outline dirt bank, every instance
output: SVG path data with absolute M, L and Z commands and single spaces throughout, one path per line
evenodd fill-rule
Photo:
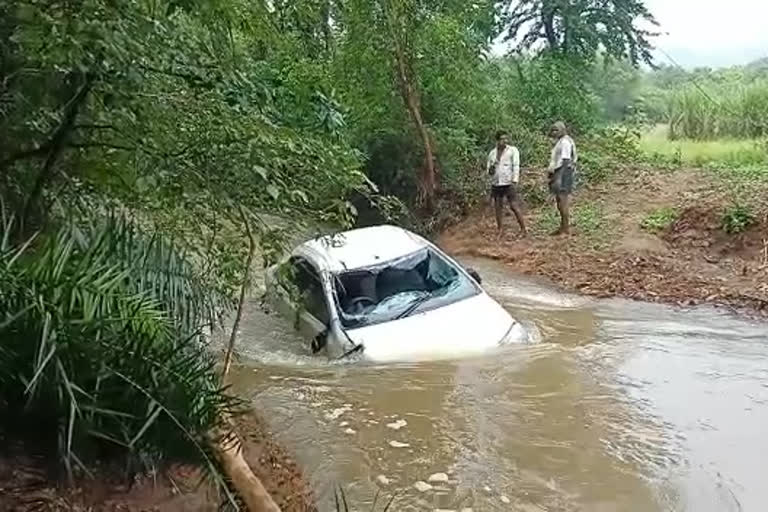
M 575 229 L 570 237 L 550 237 L 546 234 L 555 224 L 553 205 L 548 204 L 526 211 L 533 233 L 528 239 L 519 239 L 513 217 L 507 219 L 507 235 L 499 241 L 490 209 L 476 212 L 462 223 L 446 231 L 439 239 L 440 245 L 453 254 L 487 257 L 501 261 L 521 273 L 544 276 L 568 289 L 600 297 L 614 296 L 684 305 L 708 303 L 768 315 L 768 229 L 765 187 L 754 187 L 757 223 L 741 234 L 729 236 L 721 227 L 722 214 L 731 203 L 731 196 L 710 172 L 695 169 L 661 172 L 645 169 L 622 172 L 619 177 L 606 184 L 581 190 L 574 198 Z M 673 211 L 667 223 L 656 231 L 641 227 L 644 220 L 663 211 Z
M 95 468 L 93 478 L 82 478 L 74 488 L 57 483 L 57 477 L 50 471 L 52 460 L 28 443 L 24 444 L 5 438 L 0 433 L 0 511 L 7 512 L 48 511 L 65 512 L 217 512 L 224 499 L 195 467 L 172 465 L 153 475 L 143 475 L 128 481 L 113 469 Z M 315 512 L 314 498 L 308 484 L 291 454 L 275 442 L 262 421 L 256 415 L 250 414 L 237 418 L 238 431 L 244 439 L 245 458 L 283 512 Z

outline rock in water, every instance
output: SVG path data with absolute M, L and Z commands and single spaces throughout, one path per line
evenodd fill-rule
M 407 426 L 407 421 L 400 419 L 394 422 L 390 423 L 389 422 L 386 426 L 391 429 L 396 430 L 398 430 L 406 426 Z
M 448 475 L 444 473 L 436 473 L 432 475 L 428 478 L 428 482 L 433 483 L 446 483 L 450 480 L 449 479 Z
M 423 493 L 428 491 L 432 489 L 434 487 L 433 486 L 425 482 L 421 481 L 418 481 L 414 484 L 414 488 L 418 491 Z

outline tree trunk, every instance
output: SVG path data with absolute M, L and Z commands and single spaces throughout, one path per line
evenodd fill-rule
M 19 234 L 23 237 L 26 233 L 30 218 L 45 188 L 55 173 L 55 165 L 64 148 L 67 138 L 73 127 L 81 107 L 85 102 L 93 84 L 93 78 L 86 75 L 83 83 L 69 101 L 65 109 L 62 121 L 46 144 L 47 150 L 47 155 L 42 168 L 35 180 L 32 190 L 26 199 L 19 220 Z
M 324 2 L 322 9 L 322 28 L 325 50 L 329 56 L 334 52 L 334 40 L 332 28 L 331 0 L 328 0 Z
M 246 505 L 248 512 L 280 512 L 280 509 L 260 480 L 253 472 L 243 456 L 242 442 L 235 432 L 233 423 L 229 417 L 224 419 L 230 428 L 231 435 L 219 430 L 209 437 L 209 444 L 220 462 L 225 473 L 229 478 L 233 486 Z
M 406 57 L 391 12 L 387 9 L 389 25 L 395 52 L 396 67 L 401 96 L 421 138 L 424 150 L 424 161 L 419 178 L 419 189 L 418 200 L 431 212 L 435 206 L 435 195 L 437 186 L 436 171 L 436 162 L 434 144 L 422 116 L 418 91 L 414 87 L 408 69 Z
M 226 377 L 230 371 L 238 329 L 242 318 L 242 314 L 247 293 L 250 286 L 253 260 L 256 248 L 256 242 L 250 226 L 250 223 L 242 208 L 243 207 L 239 207 L 239 213 L 244 224 L 249 242 L 249 251 L 246 260 L 244 271 L 244 275 L 240 293 L 236 315 L 233 325 L 225 357 L 224 366 L 222 376 Z
M 554 25 L 555 7 L 550 7 L 544 10 L 542 14 L 545 34 L 548 44 L 553 51 L 557 51 L 559 48 L 559 44 L 557 36 L 555 32 Z

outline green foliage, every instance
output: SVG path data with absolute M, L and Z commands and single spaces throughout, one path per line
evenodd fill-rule
M 738 234 L 745 231 L 757 222 L 756 216 L 751 208 L 745 204 L 735 203 L 728 207 L 724 212 L 721 218 L 721 225 L 723 230 L 729 234 Z
M 553 52 L 591 62 L 599 51 L 619 60 L 626 59 L 635 64 L 652 62 L 652 46 L 650 40 L 655 34 L 647 30 L 638 28 L 638 21 L 656 26 L 656 20 L 641 0 L 579 0 L 564 2 L 557 0 L 533 0 L 513 1 L 507 0 L 502 3 L 502 25 L 506 40 L 515 42 L 523 49 L 535 48 L 543 42 Z
M 710 140 L 696 140 L 684 139 L 670 140 L 667 135 L 667 125 L 658 125 L 652 129 L 643 132 L 640 141 L 640 148 L 644 154 L 655 162 L 668 163 L 676 165 L 715 166 L 725 166 L 731 168 L 758 166 L 768 161 L 768 154 L 761 145 L 762 141 L 757 140 L 725 138 Z
M 596 126 L 598 119 L 598 98 L 585 86 L 588 79 L 588 69 L 571 59 L 552 55 L 547 55 L 521 63 L 519 70 L 519 77 L 515 84 L 515 92 L 510 109 L 517 114 L 518 119 L 526 128 L 546 134 L 554 121 L 564 120 L 575 135 L 587 133 Z
M 672 66 L 662 66 L 655 70 L 642 74 L 638 87 L 632 91 L 629 103 L 643 112 L 650 124 L 665 124 L 670 126 L 669 136 L 674 139 L 688 138 L 699 140 L 708 140 L 720 138 L 755 138 L 763 136 L 768 128 L 766 117 L 768 70 L 758 65 L 747 65 L 714 70 L 707 68 L 700 68 L 688 71 Z
M 222 236 L 243 231 L 237 208 L 244 207 L 256 220 L 264 256 L 274 255 L 275 233 L 262 218 L 266 215 L 291 218 L 296 225 L 318 223 L 352 225 L 354 209 L 348 201 L 353 195 L 377 201 L 368 181 L 360 169 L 364 157 L 347 142 L 347 112 L 334 88 L 325 62 L 308 53 L 306 33 L 295 33 L 287 20 L 299 15 L 302 32 L 318 10 L 312 5 L 291 6 L 293 15 L 280 11 L 270 15 L 264 4 L 239 2 L 193 7 L 185 3 L 140 3 L 121 6 L 90 0 L 85 9 L 65 3 L 49 11 L 43 3 L 31 2 L 8 8 L 1 33 L 8 58 L 3 67 L 4 116 L 0 117 L 0 187 L 4 198 L 19 218 L 19 231 L 29 234 L 53 215 L 68 215 L 67 203 L 85 193 L 154 222 L 188 249 L 203 242 L 209 251 L 195 255 L 212 264 L 209 272 L 221 279 L 217 284 L 232 291 L 239 285 L 241 244 Z
M 218 423 L 221 411 L 233 409 L 237 402 L 224 391 L 214 370 L 214 359 L 202 343 L 202 328 L 227 306 L 209 290 L 187 259 L 159 235 L 147 238 L 139 234 L 130 222 L 114 218 L 84 226 L 68 223 L 41 239 L 12 244 L 10 237 L 13 219 L 5 221 L 0 252 L 0 278 L 4 283 L 0 296 L 0 336 L 3 340 L 0 371 L 2 418 L 56 439 L 61 459 L 70 471 L 105 453 L 125 453 L 137 461 L 157 461 L 163 457 L 200 462 L 214 469 L 203 444 L 204 435 Z
M 33 411 L 51 425 L 56 415 L 67 420 L 65 458 L 70 465 L 96 434 L 139 451 L 170 455 L 186 454 L 228 401 L 213 377 L 210 357 L 200 346 L 197 328 L 226 309 L 243 279 L 244 225 L 254 226 L 264 266 L 276 261 L 291 233 L 306 225 L 348 227 L 368 219 L 397 219 L 430 233 L 463 216 L 487 195 L 488 178 L 481 168 L 496 129 L 507 129 L 531 173 L 548 162 L 551 143 L 546 133 L 553 120 L 565 120 L 578 140 L 584 177 L 595 182 L 634 157 L 634 131 L 598 130 L 602 116 L 626 120 L 624 96 L 635 93 L 637 78 L 633 66 L 649 58 L 648 34 L 632 24 L 651 17 L 638 0 L 611 0 L 611 8 L 596 9 L 595 1 L 518 3 L 400 0 L 201 2 L 186 0 L 117 3 L 104 0 L 56 3 L 26 0 L 0 3 L 0 196 L 17 218 L 12 233 L 6 225 L 2 303 L 9 353 L 3 346 L 3 389 L 15 411 Z M 415 204 L 425 151 L 413 117 L 417 111 L 434 146 L 440 183 L 436 216 L 416 217 L 404 208 Z M 536 47 L 543 28 L 551 49 L 503 59 L 488 58 L 491 42 L 505 29 L 522 50 Z M 535 201 L 548 199 L 536 174 L 522 178 Z M 588 209 L 576 215 L 588 230 L 598 230 L 599 214 Z M 594 61 L 616 70 L 614 82 L 597 82 Z M 178 437 L 174 417 L 192 434 Z M 36 242 L 20 249 L 37 232 Z
M 643 230 L 655 233 L 661 232 L 665 230 L 677 220 L 679 216 L 679 212 L 676 208 L 668 207 L 662 207 L 651 212 L 642 220 L 640 225 Z
M 630 122 L 634 124 L 642 124 L 645 112 L 635 100 L 639 94 L 642 81 L 642 72 L 633 66 L 630 62 L 601 58 L 593 64 L 588 83 L 595 94 L 599 98 L 600 114 L 601 119 L 611 122 Z
M 700 86 L 690 86 L 671 96 L 668 101 L 669 135 L 671 139 L 684 138 L 701 140 L 722 137 L 745 138 L 756 138 L 768 135 L 768 80 L 744 86 L 730 86 L 705 89 Z
M 597 183 L 601 182 L 621 171 L 639 160 L 640 152 L 639 145 L 640 135 L 637 129 L 625 126 L 609 126 L 595 130 L 581 142 L 579 154 L 579 167 L 581 171 L 581 177 L 585 182 Z
M 533 226 L 533 232 L 538 236 L 546 235 L 552 232 L 558 228 L 560 224 L 560 219 L 557 211 L 553 204 L 553 207 L 543 210 L 537 217 L 534 225 Z
M 574 218 L 576 225 L 586 232 L 592 232 L 596 231 L 602 227 L 604 222 L 602 208 L 597 204 L 593 202 L 587 202 L 574 208 Z
M 484 64 L 483 54 L 487 49 L 493 25 L 493 4 L 485 1 L 471 5 L 464 2 L 452 1 L 432 5 L 412 0 L 382 0 L 374 2 L 355 0 L 346 3 L 335 21 L 342 35 L 337 41 L 337 51 L 330 63 L 340 94 L 349 110 L 350 141 L 367 154 L 366 173 L 384 193 L 395 193 L 411 206 L 416 202 L 418 177 L 424 162 L 423 143 L 406 105 L 409 94 L 418 103 L 423 121 L 434 143 L 441 184 L 451 194 L 458 188 L 456 180 L 476 161 L 478 149 L 487 142 L 489 113 L 487 105 L 493 98 L 485 88 L 487 80 L 482 71 Z M 402 52 L 405 71 L 410 81 L 407 88 L 402 82 L 397 50 Z

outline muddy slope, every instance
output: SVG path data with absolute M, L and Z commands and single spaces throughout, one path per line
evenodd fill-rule
M 521 273 L 544 276 L 569 289 L 596 296 L 615 296 L 684 305 L 707 303 L 768 315 L 768 224 L 765 211 L 758 211 L 757 223 L 739 235 L 726 234 L 721 227 L 722 212 L 730 205 L 728 194 L 704 171 L 692 169 L 664 173 L 642 170 L 626 172 L 613 182 L 594 188 L 581 190 L 574 198 L 575 227 L 570 237 L 549 237 L 547 233 L 554 219 L 552 204 L 528 210 L 526 215 L 534 233 L 529 239 L 519 239 L 513 218 L 507 218 L 507 235 L 499 240 L 490 209 L 476 212 L 462 223 L 446 231 L 437 242 L 452 254 L 486 257 L 502 261 Z M 643 219 L 662 208 L 673 208 L 676 213 L 672 222 L 655 233 L 642 228 Z M 755 194 L 765 194 L 765 190 L 755 189 Z

